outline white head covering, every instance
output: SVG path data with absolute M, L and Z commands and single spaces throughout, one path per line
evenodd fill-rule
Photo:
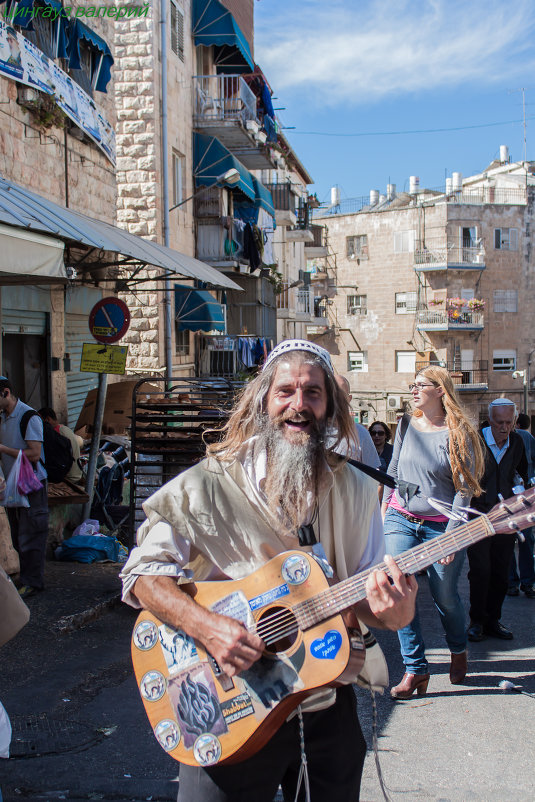
M 275 359 L 283 354 L 294 351 L 305 351 L 313 354 L 323 361 L 324 367 L 333 374 L 334 371 L 329 352 L 327 350 L 313 342 L 305 340 L 292 339 L 283 341 L 276 346 L 271 352 L 267 358 L 263 366 L 263 370 Z

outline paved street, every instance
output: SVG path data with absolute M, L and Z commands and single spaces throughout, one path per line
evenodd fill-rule
M 48 591 L 30 600 L 33 621 L 2 652 L 0 697 L 9 712 L 15 729 L 14 758 L 0 762 L 0 783 L 6 802 L 27 799 L 54 800 L 175 800 L 178 765 L 156 744 L 139 699 L 130 666 L 129 640 L 135 612 L 114 603 L 118 587 L 114 565 L 47 564 Z M 419 579 L 422 617 L 433 674 L 426 697 L 394 704 L 387 695 L 377 698 L 380 766 L 391 800 L 432 800 L 443 802 L 533 801 L 535 797 L 532 762 L 535 698 L 520 694 L 505 694 L 497 687 L 501 679 L 509 679 L 535 693 L 535 599 L 507 598 L 503 620 L 516 633 L 513 642 L 488 641 L 471 645 L 471 675 L 465 686 L 451 686 L 448 677 L 448 654 L 437 631 L 438 618 L 431 604 L 425 577 Z M 381 802 L 382 796 L 372 751 L 368 753 L 362 792 L 362 802 Z M 388 658 L 392 681 L 397 682 L 403 673 L 395 634 L 381 632 L 379 637 Z M 369 694 L 358 690 L 358 706 L 369 748 L 372 742 L 372 714 Z

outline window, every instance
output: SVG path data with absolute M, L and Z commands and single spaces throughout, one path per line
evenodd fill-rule
M 184 16 L 182 12 L 172 0 L 170 1 L 170 8 L 171 46 L 172 51 L 184 62 Z
M 394 235 L 394 253 L 405 253 L 414 252 L 415 246 L 415 230 L 407 230 L 409 231 L 395 232 Z
M 498 228 L 494 230 L 494 245 L 495 249 L 511 250 L 515 251 L 518 250 L 518 230 L 515 228 Z
M 493 350 L 493 371 L 513 371 L 516 367 L 516 350 Z
M 172 205 L 180 204 L 184 199 L 184 166 L 185 160 L 183 156 L 175 151 L 172 152 Z
M 47 6 L 40 2 L 34 2 L 34 15 L 32 18 L 33 31 L 26 29 L 23 31 L 25 37 L 39 48 L 49 59 L 56 59 L 59 55 L 64 56 L 66 52 L 58 52 L 58 42 L 60 34 L 60 20 L 43 14 Z
M 347 315 L 367 315 L 367 295 L 351 295 L 347 297 Z
M 80 69 L 69 68 L 69 74 L 76 83 L 78 83 L 87 94 L 93 97 L 93 85 L 92 80 L 97 70 L 100 59 L 100 53 L 94 49 L 84 40 L 79 40 L 78 46 L 80 57 Z
M 396 372 L 407 373 L 416 373 L 416 351 L 395 351 L 396 365 Z
M 368 246 L 367 235 L 357 235 L 346 237 L 346 252 L 347 258 L 352 259 L 358 258 L 364 260 L 368 260 Z
M 395 294 L 395 314 L 408 314 L 416 312 L 417 300 L 417 292 L 404 292 Z
M 364 372 L 368 372 L 367 352 L 363 351 L 352 351 L 347 353 L 348 361 L 348 370 L 353 371 Z
M 500 312 L 517 313 L 518 309 L 518 290 L 494 290 L 494 312 Z
M 190 330 L 179 330 L 177 323 L 175 326 L 175 351 L 177 355 L 187 356 L 190 352 Z

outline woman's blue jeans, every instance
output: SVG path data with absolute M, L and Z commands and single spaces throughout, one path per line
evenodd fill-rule
M 456 553 L 453 561 L 448 566 L 435 563 L 427 568 L 430 590 L 441 620 L 450 652 L 456 654 L 466 650 L 465 611 L 458 592 L 458 581 L 465 558 L 465 549 Z M 396 510 L 389 508 L 386 514 L 384 524 L 386 551 L 394 556 L 437 537 L 445 531 L 447 523 L 426 521 L 415 523 L 408 520 Z M 428 673 L 428 665 L 425 655 L 425 644 L 422 635 L 417 604 L 415 616 L 411 624 L 398 631 L 401 652 L 407 673 L 416 674 Z

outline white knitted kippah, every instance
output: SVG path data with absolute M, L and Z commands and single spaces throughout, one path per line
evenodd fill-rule
M 304 340 L 294 339 L 282 341 L 274 348 L 268 356 L 263 366 L 263 370 L 276 358 L 286 353 L 294 351 L 305 351 L 313 354 L 321 359 L 327 369 L 333 374 L 334 371 L 329 352 L 327 350 L 313 342 Z

